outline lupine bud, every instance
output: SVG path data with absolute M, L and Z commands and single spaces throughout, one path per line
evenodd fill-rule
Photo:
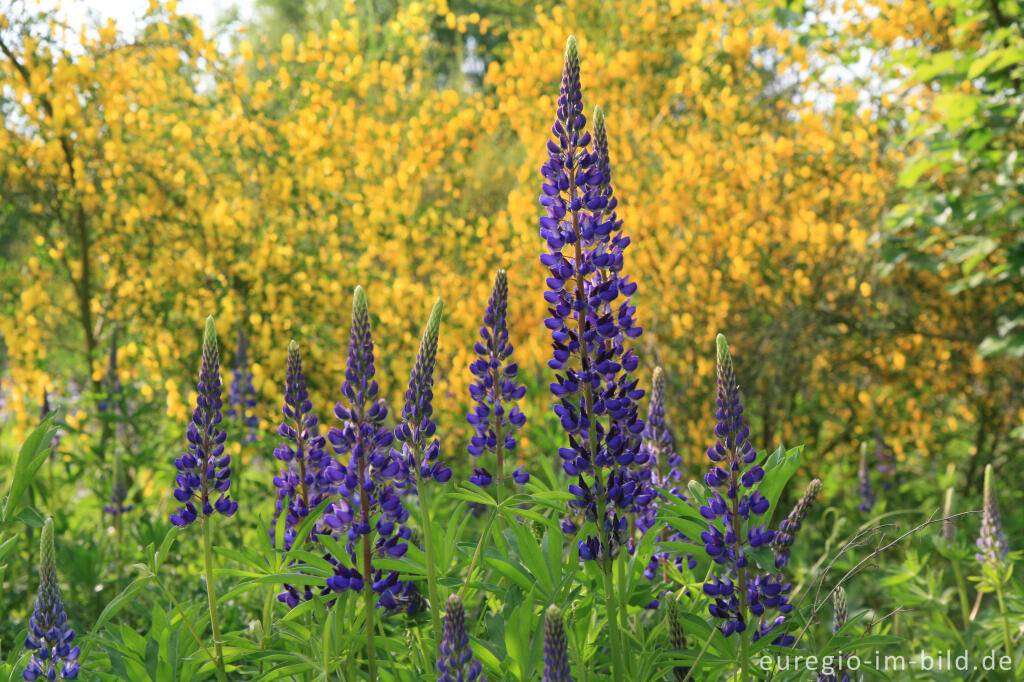
M 680 607 L 677 595 L 668 594 L 667 599 L 666 619 L 668 625 L 670 646 L 677 651 L 684 649 L 686 648 L 685 632 L 680 614 Z M 690 668 L 686 666 L 674 666 L 673 671 L 674 679 L 678 682 L 682 682 L 686 677 L 689 672 Z
M 477 405 L 466 417 L 476 432 L 467 447 L 470 454 L 478 458 L 485 452 L 493 453 L 498 461 L 513 453 L 517 444 L 514 433 L 524 426 L 526 419 L 516 403 L 526 394 L 526 389 L 517 382 L 518 366 L 514 361 L 509 361 L 514 349 L 509 340 L 507 321 L 508 285 L 506 270 L 498 270 L 492 292 L 485 311 L 484 323 L 479 332 L 481 340 L 474 345 L 478 358 L 468 366 L 475 379 L 469 386 L 470 396 Z M 479 468 L 470 480 L 480 487 L 487 487 L 492 481 L 490 473 L 486 468 Z M 530 477 L 524 473 L 522 483 Z
M 465 616 L 462 603 L 458 596 L 454 594 L 447 599 L 444 621 L 443 633 L 437 667 L 441 674 L 437 682 L 470 682 L 474 680 L 486 682 L 486 678 L 482 674 L 482 665 L 473 656 L 465 621 Z
M 374 350 L 367 298 L 362 287 L 357 286 L 353 295 L 353 309 L 347 367 L 341 389 L 345 402 L 336 403 L 334 413 L 343 425 L 331 429 L 327 437 L 338 456 L 350 455 L 346 464 L 333 463 L 326 474 L 337 483 L 341 499 L 329 507 L 323 519 L 323 531 L 347 537 L 346 546 L 352 567 L 344 567 L 337 557 L 329 559 L 335 565 L 335 574 L 326 581 L 331 590 L 361 589 L 365 566 L 360 570 L 359 546 L 367 536 L 371 536 L 371 558 L 394 559 L 405 555 L 412 532 L 404 525 L 410 516 L 392 482 L 400 469 L 390 450 L 394 437 L 392 431 L 385 426 L 388 410 L 375 379 Z M 389 611 L 403 610 L 411 614 L 419 608 L 420 601 L 413 582 L 399 581 L 397 571 L 373 570 L 371 564 L 370 584 L 379 597 L 377 605 Z
M 255 413 L 257 398 L 253 382 L 253 378 L 248 351 L 248 345 L 241 323 L 238 328 L 233 375 L 229 395 L 229 408 L 225 414 L 229 417 L 234 419 L 246 431 L 242 441 L 250 443 L 257 440 L 259 420 Z
M 848 609 L 847 596 L 843 587 L 839 586 L 833 594 L 834 604 L 834 617 L 833 630 L 836 634 L 844 626 L 848 619 Z
M 822 485 L 820 479 L 813 479 L 808 485 L 803 495 L 785 520 L 780 523 L 779 528 L 772 543 L 772 549 L 775 554 L 775 568 L 783 568 L 788 563 L 792 545 L 804 519 L 821 489 Z
M 1008 553 L 1008 548 L 1002 527 L 999 508 L 993 481 L 993 469 L 991 464 L 986 466 L 984 477 L 982 525 L 977 544 L 980 550 L 976 555 L 977 560 L 982 563 L 999 564 L 1004 560 Z
M 947 543 L 953 543 L 956 538 L 956 529 L 954 520 L 952 518 L 955 512 L 953 503 L 954 497 L 954 490 L 952 486 L 946 489 L 943 511 L 943 517 L 942 538 Z
M 875 503 L 875 499 L 872 489 L 868 462 L 866 445 L 862 443 L 860 462 L 858 473 L 859 483 L 859 491 L 861 498 L 859 509 L 864 512 L 870 512 Z
M 25 680 L 44 679 L 48 680 L 77 679 L 79 668 L 78 658 L 80 651 L 78 646 L 71 646 L 76 634 L 68 623 L 58 581 L 54 541 L 53 518 L 47 518 L 44 524 L 40 540 L 40 575 L 38 592 L 34 609 L 29 621 L 29 632 L 25 641 L 26 648 L 33 652 L 22 676 Z
M 187 449 L 175 462 L 177 471 L 175 497 L 183 505 L 169 518 L 172 523 L 179 526 L 186 526 L 196 521 L 200 514 L 208 516 L 216 512 L 232 517 L 239 505 L 230 499 L 228 492 L 231 482 L 230 455 L 225 454 L 226 433 L 221 429 L 222 387 L 219 366 L 219 354 L 213 316 L 206 319 L 202 357 L 197 388 L 197 403 L 186 433 Z M 210 502 L 215 491 L 218 495 L 216 502 Z
M 434 437 L 436 426 L 432 419 L 433 379 L 443 303 L 439 297 L 435 302 L 425 327 L 406 393 L 401 422 L 394 430 L 394 438 L 402 443 L 402 452 L 393 451 L 392 455 L 401 465 L 401 470 L 395 478 L 396 485 L 409 493 L 415 493 L 420 482 L 432 479 L 439 483 L 445 483 L 452 477 L 452 471 L 439 459 L 440 441 Z
M 544 296 L 549 308 L 545 325 L 551 332 L 553 356 L 548 365 L 557 373 L 550 389 L 557 401 L 554 410 L 568 436 L 569 446 L 558 449 L 567 475 L 578 478 L 568 489 L 577 497 L 569 505 L 574 516 L 597 521 L 606 546 L 593 536 L 577 542 L 581 559 L 605 560 L 617 553 L 630 526 L 623 515 L 633 511 L 637 494 L 645 494 L 645 483 L 635 469 L 647 461 L 639 448 L 644 424 L 637 414 L 637 402 L 644 394 L 633 375 L 640 361 L 628 344 L 643 333 L 634 318 L 636 310 L 630 299 L 637 286 L 622 275 L 623 254 L 630 242 L 615 211 L 617 203 L 610 184 L 611 172 L 603 113 L 595 109 L 594 149 L 590 152 L 591 134 L 585 130 L 578 49 L 574 38 L 568 38 L 556 117 L 547 147 L 550 159 L 540 168 L 543 180 L 539 202 L 546 209 L 538 224 L 547 248 L 539 260 L 550 271 Z M 578 527 L 575 517 L 563 520 L 566 530 Z M 597 519 L 598 509 L 605 509 L 605 518 Z
M 569 663 L 567 639 L 564 622 L 561 610 L 556 605 L 552 605 L 547 609 L 545 617 L 543 682 L 572 682 L 571 668 Z

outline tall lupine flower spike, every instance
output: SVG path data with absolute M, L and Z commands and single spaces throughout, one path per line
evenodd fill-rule
M 452 475 L 451 469 L 438 459 L 440 444 L 435 435 L 436 425 L 432 419 L 433 379 L 443 304 L 439 297 L 435 302 L 424 330 L 415 362 L 411 372 L 402 413 L 402 422 L 394 431 L 395 438 L 403 444 L 401 453 L 392 454 L 405 465 L 396 482 L 408 492 L 415 493 L 420 481 L 432 479 L 440 483 L 448 482 Z
M 567 640 L 563 616 L 561 611 L 556 605 L 552 605 L 547 609 L 545 617 L 543 682 L 573 682 L 568 654 Z
M 509 341 L 507 321 L 508 285 L 506 270 L 500 269 L 496 275 L 492 292 L 485 311 L 484 323 L 479 332 L 481 339 L 474 347 L 478 357 L 468 366 L 475 379 L 469 386 L 470 396 L 477 405 L 466 417 L 476 432 L 466 449 L 477 459 L 485 452 L 494 453 L 498 482 L 499 500 L 505 477 L 504 460 L 513 454 L 517 444 L 514 432 L 522 428 L 527 420 L 516 403 L 525 395 L 526 389 L 517 382 L 518 364 L 510 360 L 514 347 Z M 487 487 L 493 479 L 486 467 L 478 467 L 470 480 L 480 487 Z M 516 483 L 526 483 L 530 478 L 520 467 L 511 476 Z
M 25 641 L 26 648 L 33 652 L 22 676 L 25 680 L 44 679 L 48 680 L 77 679 L 79 670 L 79 646 L 71 647 L 76 634 L 68 623 L 59 587 L 55 553 L 53 519 L 48 517 L 44 524 L 40 540 L 40 575 L 38 592 L 33 612 L 29 621 L 29 631 Z
M 568 38 L 556 119 L 548 145 L 549 160 L 540 169 L 544 179 L 540 201 L 547 214 L 540 218 L 540 234 L 548 248 L 539 260 L 550 271 L 544 296 L 549 308 L 545 324 L 552 334 L 553 358 L 547 363 L 557 374 L 550 388 L 557 401 L 554 410 L 568 436 L 569 446 L 558 449 L 566 473 L 577 479 L 568 489 L 577 498 L 569 504 L 575 515 L 597 522 L 599 536 L 578 540 L 581 559 L 607 562 L 624 543 L 629 525 L 624 515 L 638 505 L 643 507 L 650 492 L 633 467 L 647 461 L 639 446 L 644 424 L 637 414 L 637 402 L 644 394 L 633 375 L 639 360 L 627 343 L 641 334 L 630 298 L 637 286 L 621 275 L 624 251 L 631 241 L 621 231 L 610 181 L 611 172 L 603 113 L 595 109 L 594 151 L 590 151 L 591 135 L 585 130 L 578 51 L 575 39 Z M 575 520 L 569 517 L 563 524 L 568 531 L 575 530 Z
M 1008 553 L 1008 548 L 1002 526 L 998 502 L 993 481 L 993 470 L 992 465 L 986 465 L 984 477 L 982 523 L 977 545 L 980 551 L 976 555 L 976 559 L 981 563 L 999 564 L 1005 559 Z
M 750 518 L 763 516 L 768 510 L 770 502 L 754 487 L 763 477 L 765 473 L 757 461 L 757 453 L 749 441 L 749 428 L 743 420 L 743 407 L 728 345 L 724 336 L 719 334 L 716 341 L 717 353 L 716 443 L 707 449 L 707 455 L 713 466 L 704 479 L 711 490 L 706 503 L 699 511 L 708 521 L 708 529 L 701 535 L 707 553 L 720 567 L 704 585 L 704 592 L 713 599 L 709 607 L 711 615 L 724 621 L 720 629 L 726 636 L 745 631 L 750 614 L 761 616 L 766 606 L 782 606 L 779 601 L 781 586 L 768 578 L 752 579 L 744 547 L 755 548 L 770 544 L 774 537 L 774 531 L 766 529 L 764 524 L 753 525 Z M 743 521 L 750 523 L 745 538 L 740 530 Z M 726 490 L 724 497 L 720 491 L 723 486 Z M 757 632 L 755 638 L 766 633 Z
M 225 454 L 226 432 L 220 428 L 222 417 L 221 380 L 217 339 L 213 317 L 206 319 L 202 357 L 197 388 L 197 403 L 187 430 L 187 450 L 174 462 L 177 470 L 175 497 L 183 506 L 170 516 L 170 521 L 175 525 L 184 527 L 196 521 L 200 514 L 210 517 L 215 511 L 227 516 L 233 516 L 239 505 L 230 499 L 230 455 Z M 216 501 L 210 502 L 214 493 L 218 494 Z
M 867 453 L 866 444 L 862 444 L 859 468 L 858 471 L 859 487 L 859 491 L 861 498 L 861 502 L 858 508 L 860 511 L 867 512 L 871 511 L 875 503 L 875 498 L 872 489 Z
M 685 632 L 681 618 L 678 596 L 669 594 L 667 600 L 666 618 L 668 622 L 669 636 L 669 643 L 673 650 L 680 651 L 686 648 Z M 683 682 L 686 678 L 689 671 L 689 667 L 683 666 L 675 666 L 673 669 L 673 675 L 676 682 Z
M 787 517 L 781 522 L 772 542 L 771 547 L 775 555 L 775 567 L 781 569 L 787 565 L 795 538 L 801 527 L 802 523 L 814 501 L 821 489 L 823 483 L 818 479 L 813 479 L 808 485 L 799 501 Z
M 462 603 L 458 596 L 453 594 L 447 599 L 444 621 L 443 638 L 440 645 L 441 654 L 437 662 L 437 668 L 441 674 L 436 682 L 471 682 L 475 680 L 487 682 L 482 673 L 482 665 L 473 656 L 465 621 L 465 616 Z
M 296 538 L 297 528 L 321 502 L 335 494 L 337 488 L 326 471 L 332 460 L 325 451 L 326 440 L 319 432 L 319 420 L 311 406 L 298 344 L 293 339 L 287 349 L 285 392 L 283 409 L 284 419 L 278 427 L 278 435 L 283 439 L 273 453 L 284 465 L 272 482 L 278 490 L 275 506 L 275 521 L 280 514 L 285 514 L 284 551 L 290 550 L 296 540 L 303 544 L 311 538 Z M 302 595 L 293 586 L 285 585 L 285 591 L 278 595 L 278 600 L 292 607 L 296 606 L 301 599 L 311 599 L 313 595 L 312 586 L 306 586 Z
M 233 375 L 229 395 L 229 408 L 225 414 L 229 417 L 236 420 L 245 431 L 243 438 L 243 443 L 251 443 L 257 440 L 259 420 L 255 413 L 257 402 L 246 337 L 242 325 L 238 326 Z
M 328 439 L 338 455 L 351 455 L 347 464 L 334 463 L 328 473 L 332 480 L 338 480 L 341 499 L 329 507 L 324 517 L 325 531 L 345 531 L 352 568 L 335 561 L 335 573 L 327 581 L 328 588 L 339 592 L 348 589 L 366 591 L 368 600 L 377 593 L 376 605 L 388 611 L 404 610 L 410 614 L 418 608 L 419 600 L 413 583 L 398 581 L 398 571 L 385 572 L 373 569 L 373 557 L 399 558 L 405 555 L 411 532 L 406 525 L 409 515 L 391 481 L 401 468 L 389 450 L 394 434 L 385 426 L 388 410 L 375 379 L 374 353 L 367 299 L 363 288 L 355 287 L 348 360 L 341 391 L 349 404 L 337 403 L 333 411 L 343 425 L 329 430 Z M 368 611 L 375 605 L 370 601 Z

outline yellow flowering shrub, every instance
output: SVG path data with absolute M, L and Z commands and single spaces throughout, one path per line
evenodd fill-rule
M 185 421 L 199 355 L 201 320 L 215 314 L 229 365 L 234 328 L 245 329 L 264 415 L 277 413 L 288 339 L 301 343 L 317 411 L 328 415 L 343 377 L 352 288 L 361 283 L 369 293 L 381 385 L 397 408 L 432 299 L 445 297 L 436 397 L 450 435 L 446 457 L 461 458 L 470 356 L 495 268 L 509 268 L 512 341 L 531 391 L 526 408 L 537 428 L 549 410 L 537 197 L 544 146 L 553 117 L 565 35 L 575 32 L 585 57 L 584 98 L 607 111 L 615 189 L 631 242 L 625 268 L 635 281 L 646 380 L 655 363 L 666 368 L 673 390 L 668 407 L 687 456 L 699 460 L 711 432 L 715 333 L 728 332 L 762 446 L 806 441 L 817 456 L 850 454 L 877 430 L 898 450 L 927 451 L 938 435 L 1021 418 L 1000 402 L 1003 385 L 1019 385 L 1019 374 L 978 361 L 965 328 L 993 302 L 946 298 L 941 284 L 895 270 L 880 276 L 877 233 L 900 159 L 881 120 L 843 83 L 792 81 L 792 73 L 812 72 L 807 47 L 758 5 L 690 0 L 529 4 L 516 22 L 453 12 L 443 0 L 401 2 L 383 25 L 367 25 L 353 1 L 322 31 L 256 47 L 242 39 L 232 53 L 169 5 L 153 5 L 130 35 L 114 24 L 75 36 L 43 15 L 4 19 L 0 81 L 10 94 L 0 135 L 0 180 L 24 218 L 28 241 L 11 267 L 17 290 L 4 292 L 0 333 L 9 353 L 2 384 L 20 429 L 33 422 L 44 387 L 67 404 L 105 372 L 107 343 L 117 332 L 121 379 L 166 402 L 166 417 Z M 436 27 L 479 35 L 500 24 L 507 38 L 488 57 L 482 89 L 439 76 L 438 64 L 448 60 L 435 36 Z M 819 107 L 812 92 L 827 92 L 835 106 Z

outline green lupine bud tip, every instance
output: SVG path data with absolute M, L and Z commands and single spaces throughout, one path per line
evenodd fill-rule
M 216 350 L 217 346 L 217 338 L 214 317 L 211 315 L 206 318 L 203 343 L 205 348 L 203 349 Z
M 603 134 L 605 127 L 605 117 L 600 106 L 599 105 L 594 107 L 593 115 L 595 130 L 595 135 Z
M 438 296 L 434 304 L 430 314 L 424 336 L 425 339 L 429 339 L 433 342 L 436 343 L 438 337 L 443 309 L 443 300 Z
M 368 304 L 366 295 L 364 289 L 359 285 L 357 285 L 354 290 L 353 299 L 353 311 L 355 315 L 362 315 L 368 313 Z
M 566 42 L 565 55 L 565 60 L 572 62 L 578 61 L 579 58 L 577 41 L 573 35 L 569 35 Z
M 45 585 L 52 585 L 56 584 L 57 576 L 55 553 L 54 530 L 53 518 L 46 518 L 40 539 L 40 565 L 41 583 Z
M 716 342 L 718 363 L 723 367 L 731 365 L 731 356 L 729 346 L 726 338 L 723 334 L 719 333 L 716 338 Z
M 299 346 L 293 338 L 288 345 L 287 350 L 289 357 L 299 354 Z

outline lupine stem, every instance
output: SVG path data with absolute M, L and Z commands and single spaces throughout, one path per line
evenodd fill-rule
M 223 682 L 228 682 L 224 665 L 220 632 L 217 615 L 215 589 L 213 580 L 212 559 L 211 529 L 210 520 L 207 515 L 202 514 L 204 561 L 209 612 L 215 650 L 215 661 L 218 677 Z
M 957 560 L 952 560 L 952 565 L 957 585 L 957 589 L 961 611 L 963 628 L 967 628 L 970 622 L 970 608 L 966 585 L 961 568 Z
M 440 604 L 437 585 L 434 559 L 432 533 L 430 515 L 431 500 L 430 487 L 431 481 L 422 481 L 419 490 L 421 518 L 423 529 L 426 560 L 427 578 L 434 638 L 434 650 L 439 650 L 443 630 L 441 625 L 440 610 Z
M 491 527 L 496 517 L 500 515 L 500 511 L 496 509 L 494 513 L 490 516 L 486 525 L 480 536 L 468 569 L 466 581 L 459 593 L 460 600 L 464 598 L 465 593 L 469 586 L 471 580 L 484 543 L 490 532 Z
M 1001 579 L 996 581 L 995 587 L 999 610 L 1002 617 L 1004 644 L 1007 655 L 1010 659 L 1011 663 L 1011 680 L 1014 682 L 1018 679 L 1016 668 L 1014 664 L 1014 651 L 1009 619 L 1005 606 Z
M 364 534 L 362 540 L 362 552 L 364 579 L 364 603 L 367 644 L 368 671 L 371 682 L 376 681 L 376 655 L 374 637 L 374 626 L 375 614 L 371 556 L 370 535 Z M 369 526 L 370 518 L 369 499 L 366 488 L 366 469 L 368 465 L 368 459 L 364 456 L 362 462 L 357 462 L 359 475 L 360 499 L 363 523 Z M 363 444 L 362 429 L 358 429 L 359 452 L 365 452 Z

